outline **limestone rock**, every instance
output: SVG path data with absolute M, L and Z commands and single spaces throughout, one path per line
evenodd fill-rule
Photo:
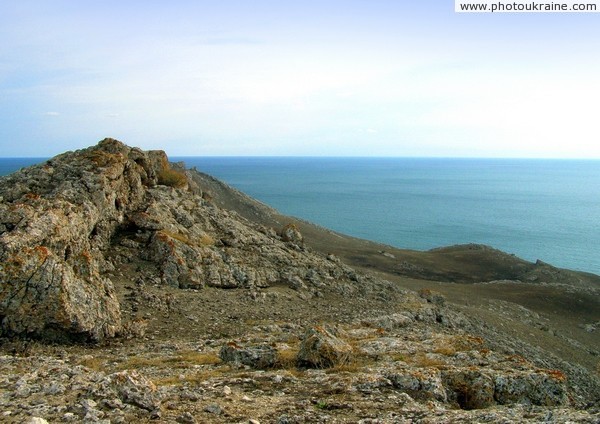
M 428 288 L 424 288 L 418 291 L 420 297 L 435 305 L 443 306 L 444 305 L 446 300 L 444 296 L 440 293 L 435 291 Z
M 146 187 L 156 183 L 158 173 L 169 166 L 164 152 L 146 152 L 130 148 L 115 140 L 105 139 L 96 146 L 84 150 L 62 154 L 40 165 L 23 170 L 0 180 L 0 218 L 3 231 L 0 235 L 0 313 L 2 333 L 28 335 L 52 339 L 85 339 L 98 340 L 116 335 L 121 326 L 120 308 L 111 283 L 98 272 L 103 265 L 102 251 L 106 249 L 116 228 L 122 224 L 128 211 L 136 209 L 144 197 Z
M 41 165 L 28 168 L 0 180 L 0 328 L 3 335 L 21 335 L 57 340 L 99 340 L 128 332 L 122 325 L 120 306 L 108 272 L 133 261 L 150 261 L 158 270 L 157 278 L 166 286 L 199 289 L 204 287 L 257 289 L 279 284 L 290 286 L 299 291 L 299 298 L 310 299 L 315 289 L 330 286 L 345 295 L 352 295 L 360 279 L 354 271 L 339 262 L 332 262 L 302 247 L 303 236 L 294 225 L 286 226 L 281 236 L 245 219 L 233 212 L 218 208 L 202 196 L 202 189 L 185 171 L 171 167 L 163 151 L 145 152 L 112 139 L 105 139 L 96 146 L 58 156 Z
M 160 405 L 160 400 L 157 394 L 156 386 L 149 380 L 142 375 L 135 371 L 124 371 L 108 375 L 100 384 L 102 397 L 116 396 L 124 402 L 149 411 L 155 411 Z
M 387 374 L 386 377 L 392 384 L 394 388 L 408 394 L 414 398 L 429 399 L 433 399 L 444 402 L 447 402 L 447 394 L 442 381 L 441 373 L 437 368 L 409 369 L 401 368 Z
M 301 344 L 297 357 L 299 365 L 311 368 L 327 368 L 348 363 L 351 359 L 352 353 L 352 348 L 349 344 L 332 334 L 332 332 L 321 326 L 316 326 L 307 331 Z
M 299 245 L 303 243 L 303 237 L 297 226 L 293 224 L 288 224 L 282 229 L 281 236 L 283 241 L 293 243 Z
M 528 372 L 516 371 L 499 374 L 495 376 L 494 380 L 495 390 L 494 397 L 499 404 L 506 404 L 519 403 L 549 406 L 565 405 L 568 401 L 567 396 L 567 389 L 564 375 L 558 371 L 549 371 L 539 370 L 536 372 Z
M 444 372 L 443 377 L 444 383 L 448 390 L 447 390 L 449 401 L 455 402 L 463 409 L 479 409 L 488 407 L 495 404 L 494 395 L 494 382 L 491 376 L 478 370 L 467 370 Z
M 225 362 L 231 362 L 246 365 L 255 369 L 262 369 L 271 368 L 276 364 L 277 352 L 272 346 L 265 345 L 243 348 L 232 341 L 222 347 L 219 354 L 220 358 Z

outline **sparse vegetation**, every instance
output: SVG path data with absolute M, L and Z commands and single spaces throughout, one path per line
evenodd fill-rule
M 276 364 L 276 368 L 288 369 L 292 369 L 296 368 L 297 364 L 297 359 L 298 349 L 294 349 L 290 348 L 291 349 L 286 349 L 278 350 L 277 353 Z
M 194 245 L 194 243 L 190 240 L 188 236 L 184 234 L 171 232 L 170 231 L 162 230 L 161 233 L 171 238 L 179 241 L 185 244 L 190 245 Z
M 106 359 L 100 356 L 84 355 L 78 362 L 79 364 L 85 367 L 96 371 L 100 371 L 104 369 L 106 364 Z
M 182 172 L 170 168 L 166 168 L 161 171 L 157 174 L 158 180 L 158 184 L 167 186 L 175 188 L 181 188 L 186 186 L 188 184 L 186 175 Z
M 211 246 L 215 244 L 215 242 L 214 238 L 207 234 L 203 234 L 200 238 L 198 242 L 199 246 L 206 247 Z
M 181 242 L 190 246 L 194 246 L 205 247 L 211 246 L 215 244 L 214 238 L 209 235 L 205 233 L 197 240 L 191 239 L 187 234 L 177 233 L 165 230 L 161 230 L 160 233 L 173 239 Z
M 173 356 L 142 357 L 136 356 L 128 358 L 117 366 L 118 370 L 132 369 L 136 369 L 152 367 L 164 369 L 187 369 L 201 365 L 216 365 L 222 362 L 220 358 L 214 354 L 195 351 L 185 351 Z

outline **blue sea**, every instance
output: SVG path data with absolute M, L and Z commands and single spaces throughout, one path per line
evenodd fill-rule
M 212 175 L 286 214 L 298 217 L 349 235 L 376 241 L 401 248 L 425 250 L 446 245 L 481 242 L 531 261 L 539 259 L 557 266 L 600 274 L 600 160 L 466 159 L 396 158 L 230 157 L 171 157 L 172 161 L 184 161 L 186 165 Z M 22 159 L 15 168 L 14 159 L 0 159 L 0 175 L 24 165 Z

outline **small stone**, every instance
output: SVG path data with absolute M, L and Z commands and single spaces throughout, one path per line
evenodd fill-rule
M 192 414 L 188 412 L 184 413 L 175 419 L 177 423 L 186 424 L 195 424 L 196 422 Z
M 260 424 L 260 421 L 259 421 L 255 419 L 250 419 L 249 422 L 249 424 Z
M 85 399 L 81 401 L 81 404 L 85 411 L 92 409 L 94 409 L 97 407 L 97 403 L 94 400 L 90 399 Z
M 62 420 L 65 422 L 70 422 L 75 421 L 77 420 L 77 416 L 74 413 L 68 412 L 63 415 Z
M 108 407 L 114 410 L 119 410 L 124 408 L 125 406 L 121 400 L 117 398 L 112 398 L 114 399 L 104 399 L 102 403 Z
M 230 387 L 228 386 L 224 386 L 223 389 L 223 395 L 228 396 L 230 396 L 232 393 L 232 391 Z
M 251 403 L 252 401 L 252 399 L 247 396 L 244 396 L 241 398 L 242 402 Z
M 26 421 L 25 420 L 25 424 L 48 424 L 48 421 L 42 418 L 38 417 L 33 417 Z
M 223 411 L 221 407 L 217 404 L 211 404 L 204 407 L 203 411 L 216 415 L 221 415 Z

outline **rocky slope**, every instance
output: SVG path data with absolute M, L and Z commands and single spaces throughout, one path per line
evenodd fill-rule
M 146 152 L 107 138 L 94 147 L 58 156 L 46 162 L 0 179 L 0 325 L 2 340 L 0 363 L 0 404 L 3 422 L 23 422 L 35 416 L 53 422 L 356 422 L 597 422 L 600 390 L 597 372 L 585 362 L 569 361 L 552 351 L 497 328 L 497 321 L 447 301 L 441 281 L 464 283 L 478 290 L 481 283 L 503 279 L 536 287 L 551 284 L 596 292 L 597 277 L 526 262 L 486 247 L 468 246 L 428 252 L 400 251 L 339 235 L 280 214 L 206 175 L 171 164 L 163 152 Z M 516 312 L 541 321 L 525 308 Z M 417 284 L 418 292 L 401 288 Z

